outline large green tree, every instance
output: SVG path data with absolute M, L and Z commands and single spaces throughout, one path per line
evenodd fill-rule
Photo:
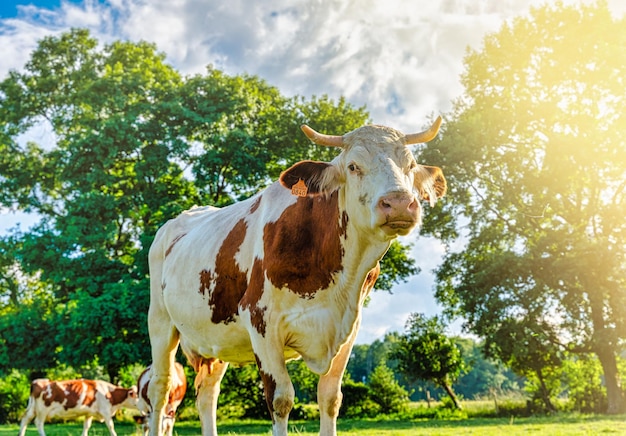
M 462 79 L 466 92 L 455 104 L 440 139 L 427 145 L 421 159 L 443 166 L 451 188 L 440 220 L 427 229 L 443 236 L 452 244 L 437 274 L 437 297 L 453 313 L 465 316 L 467 329 L 486 339 L 487 350 L 522 369 L 535 371 L 540 378 L 542 370 L 558 363 L 561 352 L 594 353 L 601 363 L 608 396 L 608 413 L 624 411 L 624 401 L 616 360 L 626 336 L 626 160 L 624 79 L 626 75 L 626 20 L 612 16 L 605 2 L 589 5 L 567 6 L 560 4 L 531 9 L 529 16 L 519 17 L 485 38 L 483 48 L 467 53 Z M 457 233 L 461 242 L 452 245 Z
M 39 214 L 41 222 L 18 238 L 20 243 L 13 252 L 16 266 L 25 276 L 36 277 L 50 290 L 55 302 L 56 317 L 51 316 L 46 341 L 56 347 L 59 361 L 78 365 L 98 358 L 114 379 L 123 363 L 147 359 L 149 348 L 144 325 L 148 300 L 146 275 L 145 248 L 155 230 L 164 219 L 190 205 L 197 198 L 194 186 L 183 177 L 183 171 L 173 160 L 186 149 L 170 121 L 177 108 L 172 98 L 182 82 L 179 74 L 163 62 L 164 57 L 151 44 L 116 42 L 101 49 L 85 30 L 74 30 L 57 37 L 47 37 L 41 41 L 22 72 L 13 71 L 0 85 L 2 126 L 4 134 L 0 189 L 3 204 Z M 54 136 L 54 144 L 19 144 L 16 138 L 35 124 L 48 125 Z
M 398 361 L 398 370 L 408 379 L 413 381 L 420 380 L 429 381 L 442 388 L 458 410 L 462 407 L 452 387 L 453 383 L 457 380 L 461 373 L 466 367 L 461 351 L 453 339 L 445 334 L 446 325 L 439 316 L 428 317 L 419 313 L 412 313 L 407 321 L 405 333 L 401 335 L 391 354 L 392 358 Z
M 117 41 L 102 47 L 86 30 L 76 29 L 42 39 L 22 71 L 12 71 L 0 84 L 0 206 L 36 214 L 41 220 L 32 228 L 15 230 L 0 238 L 0 367 L 39 370 L 60 363 L 78 366 L 92 362 L 103 365 L 113 380 L 125 364 L 148 361 L 150 350 L 145 320 L 149 301 L 147 252 L 156 231 L 164 222 L 194 204 L 226 205 L 255 193 L 277 177 L 281 170 L 301 158 L 330 160 L 338 151 L 313 145 L 298 129 L 305 122 L 322 131 L 342 134 L 370 120 L 365 108 L 355 108 L 343 99 L 287 97 L 261 79 L 247 75 L 229 76 L 210 67 L 204 75 L 183 77 L 168 64 L 152 44 Z M 416 270 L 404 247 L 395 245 L 388 258 L 395 259 L 393 267 L 384 269 L 380 288 L 387 288 Z M 51 132 L 47 141 L 38 142 L 32 131 L 43 126 Z M 29 331 L 44 339 L 35 346 L 27 339 Z M 34 139 L 25 145 L 22 140 L 24 134 Z

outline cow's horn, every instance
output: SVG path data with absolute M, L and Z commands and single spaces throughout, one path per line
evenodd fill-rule
M 432 124 L 430 128 L 422 132 L 405 135 L 406 142 L 407 146 L 409 144 L 425 143 L 433 139 L 437 134 L 439 130 L 442 120 L 441 116 L 438 116 L 434 123 Z
M 343 147 L 343 137 L 334 135 L 327 135 L 319 133 L 314 130 L 306 125 L 302 125 L 301 128 L 304 133 L 310 140 L 316 144 L 320 145 L 338 147 Z

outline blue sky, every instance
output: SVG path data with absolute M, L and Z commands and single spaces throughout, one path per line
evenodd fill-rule
M 538 0 L 445 0 L 437 1 L 397 0 L 273 0 L 269 2 L 253 0 L 0 0 L 0 81 L 12 69 L 21 69 L 40 38 L 76 27 L 86 27 L 103 44 L 117 39 L 154 42 L 170 64 L 184 74 L 202 73 L 209 64 L 230 74 L 246 73 L 259 76 L 288 95 L 344 97 L 356 107 L 366 105 L 375 123 L 388 125 L 406 132 L 421 130 L 433 114 L 445 114 L 463 91 L 459 76 L 463 71 L 463 58 L 468 48 L 479 50 L 485 35 L 498 30 L 505 21 L 527 13 L 530 7 L 545 3 Z M 391 331 L 402 331 L 410 312 L 438 313 L 440 309 L 433 297 L 433 276 L 431 272 L 439 263 L 443 250 L 436 240 L 420 237 L 416 232 L 404 241 L 414 244 L 412 253 L 423 272 L 395 288 L 392 295 L 382 292 L 374 293 L 371 305 L 365 309 L 358 343 L 370 343 Z M 37 218 L 0 208 L 0 233 L 18 223 L 26 229 Z M 53 142 L 53 137 L 43 129 L 32 133 L 33 140 Z M 609 5 L 619 14 L 626 12 L 626 1 L 609 0 Z M 587 0 L 565 0 L 565 3 L 591 2 Z
M 0 2 L 0 18 L 7 18 L 14 17 L 18 15 L 18 6 L 24 7 L 30 5 L 35 6 L 39 8 L 51 10 L 54 9 L 59 9 L 61 2 L 60 0 L 36 0 L 26 1 L 4 0 Z M 82 0 L 73 0 L 70 2 L 79 4 L 82 3 Z

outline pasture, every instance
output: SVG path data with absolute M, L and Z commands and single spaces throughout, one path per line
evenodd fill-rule
M 522 435 L 559 435 L 564 436 L 587 435 L 619 435 L 626 434 L 626 415 L 609 416 L 601 415 L 588 415 L 563 413 L 552 416 L 521 418 L 488 418 L 403 420 L 385 419 L 339 419 L 337 432 L 343 436 L 402 436 L 439 435 L 443 436 L 462 435 L 499 436 L 506 432 L 507 436 Z M 222 435 L 266 436 L 271 434 L 271 422 L 261 420 L 229 420 L 218 423 L 218 432 Z M 82 423 L 47 424 L 45 428 L 48 436 L 72 436 L 82 433 Z M 320 424 L 316 421 L 295 421 L 290 421 L 290 435 L 312 436 L 318 434 Z M 197 421 L 176 422 L 175 435 L 200 435 L 200 427 Z M 134 423 L 124 422 L 117 422 L 115 428 L 119 436 L 139 435 L 138 427 Z M 104 424 L 94 423 L 89 433 L 92 436 L 108 436 L 108 432 Z M 19 426 L 14 424 L 0 426 L 0 436 L 12 436 L 17 433 Z M 36 428 L 32 425 L 28 427 L 27 436 L 37 436 Z

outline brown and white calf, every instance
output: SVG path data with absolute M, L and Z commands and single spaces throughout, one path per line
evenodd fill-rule
M 187 382 L 183 366 L 176 361 L 174 368 L 175 370 L 171 379 L 171 386 L 163 420 L 163 434 L 170 436 L 173 434 L 173 430 L 175 419 L 177 409 L 184 399 L 187 387 Z M 139 396 L 137 406 L 143 416 L 137 421 L 143 424 L 143 429 L 144 435 L 149 433 L 149 418 L 152 412 L 151 402 L 148 397 L 148 389 L 152 375 L 152 366 L 150 365 L 143 372 L 138 379 L 137 385 L 138 395 Z
M 310 369 L 320 375 L 318 390 L 321 435 L 336 435 L 336 418 L 341 404 L 341 381 L 360 323 L 363 302 L 379 275 L 379 262 L 396 236 L 407 235 L 421 223 L 423 200 L 433 205 L 446 191 L 445 179 L 440 168 L 417 164 L 408 145 L 428 141 L 437 135 L 441 118 L 423 132 L 406 135 L 389 127 L 365 126 L 342 136 L 322 135 L 303 125 L 304 132 L 314 143 L 342 148 L 340 154 L 330 162 L 301 161 L 281 173 L 280 180 L 247 200 L 223 208 L 203 207 L 194 208 L 169 221 L 158 231 L 149 253 L 151 297 L 148 319 L 153 365 L 148 395 L 155 412 L 151 414 L 150 435 L 160 435 L 171 383 L 170 374 L 179 344 L 196 372 L 197 404 L 203 435 L 216 435 L 216 409 L 221 380 L 229 363 L 237 366 L 252 363 L 258 364 L 275 436 L 286 435 L 295 392 L 285 365 L 286 360 L 301 357 Z
M 19 436 L 24 436 L 27 427 L 34 417 L 36 426 L 40 436 L 45 436 L 44 425 L 47 418 L 75 419 L 81 417 L 85 417 L 82 436 L 87 436 L 90 427 L 94 417 L 101 421 L 104 421 L 111 436 L 116 435 L 112 418 L 121 407 L 136 408 L 137 404 L 137 389 L 134 385 L 131 389 L 123 388 L 101 380 L 88 380 L 84 379 L 60 381 L 51 381 L 47 379 L 36 379 L 31 384 L 31 390 L 27 408 L 21 420 Z

